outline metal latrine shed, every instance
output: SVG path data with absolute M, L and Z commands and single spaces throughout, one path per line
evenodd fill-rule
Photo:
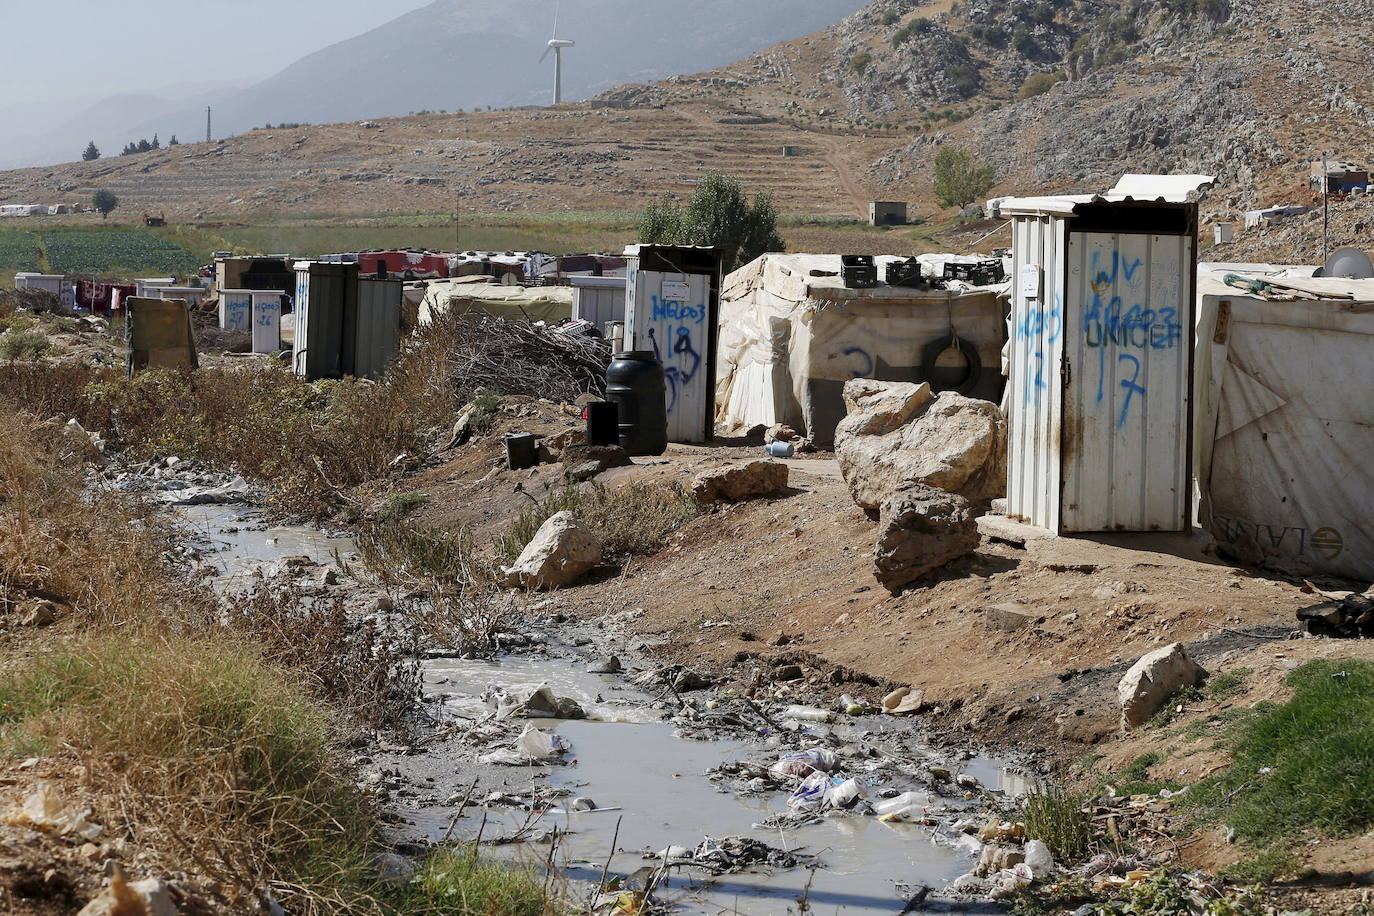
M 1181 531 L 1188 527 L 1191 497 L 1189 484 L 1197 214 L 1196 195 L 1211 179 L 1201 176 L 1127 176 L 1106 195 L 1009 199 L 1000 203 L 1000 213 L 1014 220 L 1014 275 L 1009 396 L 1009 514 L 1056 533 L 1118 531 Z

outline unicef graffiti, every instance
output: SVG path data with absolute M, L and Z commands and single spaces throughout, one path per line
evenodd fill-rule
M 1143 262 L 1138 258 L 1127 261 L 1119 252 L 1112 252 L 1109 265 L 1105 264 L 1100 252 L 1094 251 L 1091 260 L 1093 297 L 1084 314 L 1082 329 L 1085 347 L 1098 353 L 1097 404 L 1104 403 L 1109 390 L 1119 388 L 1124 394 L 1116 423 L 1117 428 L 1125 428 L 1135 403 L 1148 398 L 1148 389 L 1141 379 L 1146 367 L 1144 357 L 1151 351 L 1175 350 L 1182 343 L 1183 330 L 1176 307 L 1152 308 L 1139 301 L 1129 304 L 1119 295 L 1112 295 L 1104 301 L 1103 297 L 1124 283 L 1128 289 L 1139 290 L 1145 277 L 1139 272 Z M 1109 358 L 1108 349 L 1117 349 L 1115 359 Z

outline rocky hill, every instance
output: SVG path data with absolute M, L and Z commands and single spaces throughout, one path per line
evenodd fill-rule
M 222 143 L 52 169 L 0 174 L 0 201 L 82 194 L 107 185 L 131 203 L 188 215 L 283 211 L 341 213 L 472 210 L 634 209 L 658 194 L 683 194 L 704 169 L 719 168 L 773 191 L 789 212 L 860 215 L 865 199 L 906 199 L 927 217 L 939 214 L 930 194 L 930 163 L 941 144 L 957 144 L 997 165 L 997 193 L 1102 189 L 1126 171 L 1184 171 L 1217 174 L 1219 187 L 1204 207 L 1209 218 L 1236 219 L 1246 207 L 1307 201 L 1307 161 L 1325 149 L 1360 159 L 1373 119 L 1368 46 L 1350 39 L 1368 18 L 1362 5 L 1339 24 L 1309 0 L 1051 0 L 877 1 L 818 33 L 770 47 L 726 67 L 654 83 L 624 85 L 590 101 L 549 110 L 440 115 L 249 133 Z

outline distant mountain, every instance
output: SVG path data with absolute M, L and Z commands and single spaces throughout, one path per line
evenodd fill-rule
M 227 85 L 187 85 L 172 91 L 111 96 L 72 113 L 55 104 L 15 106 L 0 110 L 0 121 L 11 128 L 0 146 L 0 168 L 14 168 L 70 161 L 78 157 L 93 138 L 104 155 L 117 155 L 125 144 L 145 137 L 151 139 L 156 132 L 164 143 L 175 133 L 184 141 L 204 139 L 204 105 L 215 103 L 243 86 Z M 198 120 L 188 116 L 191 111 L 200 111 Z
M 438 0 L 376 29 L 308 55 L 258 85 L 213 99 L 215 137 L 223 137 L 269 123 L 293 122 L 320 123 L 402 115 L 417 111 L 544 105 L 552 102 L 553 60 L 538 61 L 553 30 L 555 0 Z M 558 36 L 578 42 L 564 57 L 564 97 L 570 101 L 583 99 L 620 84 L 700 72 L 735 61 L 779 41 L 800 37 L 829 25 L 863 7 L 869 0 L 773 0 L 767 4 L 734 0 L 564 0 Z M 178 133 L 181 139 L 204 138 L 204 98 L 174 106 L 151 98 L 109 100 L 71 120 L 86 127 L 76 147 L 70 130 L 50 133 L 42 142 L 0 144 L 0 168 L 72 160 L 92 135 L 108 155 L 131 138 Z

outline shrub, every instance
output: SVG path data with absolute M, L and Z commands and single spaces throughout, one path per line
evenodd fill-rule
M 849 65 L 849 69 L 854 73 L 858 75 L 862 75 L 867 72 L 872 62 L 873 58 L 872 54 L 866 50 L 855 54 L 850 58 Z
M 39 359 L 47 352 L 51 345 L 49 338 L 38 328 L 12 328 L 0 336 L 0 359 L 14 361 Z
M 758 192 L 751 203 L 737 180 L 716 172 L 708 172 L 685 207 L 679 208 L 666 199 L 650 206 L 646 211 L 641 225 L 640 240 L 645 243 L 716 246 L 720 248 L 726 272 L 765 253 L 785 251 L 786 245 L 777 231 L 778 213 L 769 194 Z
M 1017 101 L 1023 101 L 1047 92 L 1050 88 L 1063 79 L 1063 73 L 1056 72 L 1054 73 L 1035 73 L 1028 77 L 1017 92 L 1015 97 Z
M 890 39 L 892 47 L 899 47 L 917 36 L 931 31 L 935 28 L 935 24 L 930 18 L 918 17 L 894 32 Z
M 432 855 L 418 874 L 400 891 L 392 902 L 396 911 L 421 916 L 537 916 L 556 916 L 565 911 L 532 866 L 516 867 L 483 860 L 475 848 L 466 846 L 441 850 Z

